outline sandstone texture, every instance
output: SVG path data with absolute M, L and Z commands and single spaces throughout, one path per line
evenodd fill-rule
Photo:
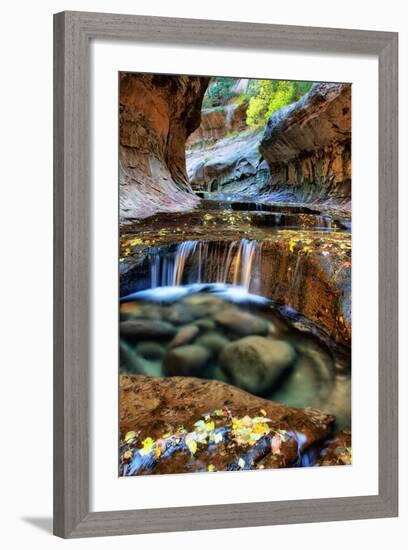
M 248 106 L 247 102 L 239 104 L 233 102 L 223 106 L 219 106 L 202 110 L 201 117 L 201 124 L 189 137 L 187 141 L 187 147 L 191 148 L 195 146 L 207 144 L 223 138 L 230 133 L 234 133 L 241 132 L 247 129 L 246 120 L 246 110 Z
M 272 189 L 289 189 L 302 200 L 312 200 L 324 198 L 334 198 L 346 201 L 351 199 L 351 85 L 321 83 L 313 86 L 309 93 L 295 103 L 281 109 L 273 114 L 267 123 L 263 137 L 260 143 L 260 153 L 269 165 Z
M 334 340 L 347 346 L 351 345 L 351 241 L 349 233 L 306 229 L 282 229 L 271 235 L 266 214 L 246 215 L 244 220 L 237 212 L 229 217 L 212 213 L 209 230 L 202 213 L 196 212 L 183 215 L 169 223 L 169 237 L 159 237 L 165 242 L 166 238 L 172 241 L 187 239 L 183 227 L 187 227 L 193 238 L 212 239 L 208 245 L 209 249 L 202 272 L 203 280 L 210 281 L 219 280 L 225 271 L 224 265 L 226 258 L 231 257 L 231 267 L 224 282 L 233 284 L 236 274 L 238 247 L 232 245 L 236 239 L 250 234 L 262 244 L 257 276 L 250 279 L 258 284 L 258 288 L 250 287 L 251 291 L 274 300 L 277 304 L 297 311 L 321 327 Z M 136 289 L 134 273 L 137 273 L 140 289 L 149 286 L 149 256 L 140 254 L 136 246 L 134 257 L 130 254 L 123 265 L 128 270 L 121 273 L 121 285 L 127 294 Z M 265 334 L 266 328 L 254 326 L 238 313 L 224 310 L 218 318 L 218 324 L 233 330 L 234 325 L 238 335 Z M 192 312 L 181 305 L 169 311 L 167 319 L 185 319 L 186 324 L 194 319 Z M 297 214 L 298 223 L 309 224 L 308 214 Z M 213 318 L 201 322 L 213 329 Z M 187 260 L 186 268 L 193 264 L 192 260 Z M 207 316 L 210 311 L 202 311 L 202 317 Z M 167 254 L 167 245 L 163 244 L 163 250 Z M 222 222 L 233 219 L 232 224 Z M 254 227 L 258 223 L 262 226 L 258 229 Z M 148 314 L 154 315 L 153 308 Z
M 327 448 L 322 452 L 322 456 L 319 462 L 319 466 L 333 466 L 352 465 L 352 449 L 351 432 L 347 431 L 343 431 L 336 434 L 336 435 Z
M 206 471 L 275 468 L 296 464 L 302 452 L 311 445 L 326 438 L 331 432 L 334 418 L 315 409 L 296 409 L 259 398 L 219 381 L 200 380 L 195 378 L 154 378 L 142 376 L 122 376 L 120 378 L 120 393 L 121 475 L 132 475 Z
M 269 171 L 267 163 L 262 160 L 258 147 L 262 133 L 258 130 L 246 130 L 239 133 L 224 137 L 213 143 L 206 144 L 204 149 L 200 148 L 194 148 L 187 151 L 187 166 L 189 179 L 194 190 L 198 190 L 210 192 L 220 192 L 228 194 L 243 194 L 250 195 L 256 193 L 261 193 L 269 189 Z
M 185 210 L 194 207 L 197 201 L 188 182 L 185 164 L 185 144 L 188 137 L 200 124 L 202 98 L 208 84 L 209 79 L 205 77 L 196 77 L 129 73 L 120 73 L 120 212 L 122 221 L 134 218 L 144 218 L 156 212 Z

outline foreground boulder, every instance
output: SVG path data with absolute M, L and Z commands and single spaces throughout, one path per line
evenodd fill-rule
M 352 451 L 351 432 L 347 431 L 343 431 L 336 434 L 336 435 L 327 448 L 322 453 L 319 463 L 320 466 L 327 466 L 352 465 Z
M 289 466 L 299 463 L 302 452 L 312 444 L 324 439 L 331 433 L 334 417 L 314 409 L 296 409 L 259 398 L 222 382 L 180 377 L 168 378 L 158 378 L 121 375 L 120 380 L 120 475 L 135 475 L 185 472 L 258 469 Z
M 192 192 L 187 177 L 185 165 L 185 145 L 187 137 L 200 125 L 201 104 L 209 79 L 204 77 L 126 73 L 120 73 L 120 212 L 122 221 L 133 218 L 144 218 L 157 212 L 186 210 L 195 206 L 197 199 Z
M 221 364 L 235 385 L 256 394 L 263 394 L 271 390 L 284 373 L 294 362 L 296 355 L 295 351 L 287 342 L 258 336 L 250 336 L 228 344 L 224 349 L 221 355 Z
M 298 101 L 272 114 L 268 121 L 260 146 L 260 153 L 269 165 L 272 189 L 281 189 L 290 190 L 302 200 L 322 198 L 334 198 L 349 202 L 351 198 L 351 84 L 337 84 L 321 83 L 314 85 L 308 93 Z

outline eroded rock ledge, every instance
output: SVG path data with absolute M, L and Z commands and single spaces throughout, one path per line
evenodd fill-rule
M 185 144 L 187 137 L 200 125 L 201 104 L 209 79 L 204 77 L 120 73 L 120 209 L 122 221 L 133 218 L 144 218 L 158 212 L 182 211 L 193 207 L 198 200 L 191 190 L 185 169 Z
M 296 464 L 309 446 L 323 440 L 331 433 L 334 420 L 333 416 L 311 408 L 298 409 L 259 398 L 220 381 L 183 377 L 160 378 L 121 375 L 120 380 L 120 391 L 121 475 L 159 474 L 168 473 L 249 469 L 278 468 Z
M 332 198 L 346 201 L 351 199 L 351 84 L 315 84 L 309 93 L 297 102 L 276 112 L 270 117 L 260 144 L 260 152 L 269 165 L 271 177 L 271 189 L 290 189 L 303 200 L 322 198 Z

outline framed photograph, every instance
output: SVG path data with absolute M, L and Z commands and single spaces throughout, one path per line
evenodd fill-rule
M 397 38 L 396 33 L 75 12 L 54 15 L 54 174 L 55 218 L 54 337 L 54 533 L 65 538 L 387 517 L 397 516 L 398 496 L 397 425 Z

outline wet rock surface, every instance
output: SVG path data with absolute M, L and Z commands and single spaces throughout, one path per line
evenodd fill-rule
M 220 358 L 222 367 L 229 375 L 236 386 L 258 395 L 265 393 L 271 390 L 284 373 L 294 362 L 296 354 L 293 348 L 286 342 L 278 340 L 269 339 L 258 336 L 250 336 L 231 343 L 224 348 Z
M 315 409 L 295 409 L 256 397 L 224 383 L 192 378 L 157 378 L 121 375 L 120 380 L 120 428 L 121 438 L 120 475 L 135 475 L 188 472 L 262 469 L 267 461 L 274 467 L 284 467 L 297 464 L 302 452 L 315 442 L 325 439 L 331 431 L 334 418 Z
M 199 345 L 185 345 L 175 348 L 168 352 L 164 358 L 164 373 L 168 376 L 200 376 L 205 366 L 211 355 L 210 351 L 204 347 Z
M 347 431 L 343 431 L 336 434 L 336 436 L 331 440 L 329 445 L 322 451 L 322 455 L 319 461 L 319 466 L 328 466 L 351 465 L 352 461 L 351 432 Z
M 131 320 L 127 320 L 120 323 L 120 335 L 127 340 L 139 340 L 145 338 L 164 338 L 164 339 L 172 337 L 176 331 L 174 326 L 167 322 L 158 320 L 138 319 L 133 319 Z
M 231 332 L 241 336 L 245 336 L 255 334 L 267 335 L 269 328 L 268 323 L 263 319 L 246 312 L 237 310 L 236 308 L 228 308 L 216 314 L 214 318 L 216 322 L 223 326 L 226 329 Z
M 328 466 L 351 464 L 351 331 L 351 86 L 346 84 L 315 84 L 304 98 L 273 113 L 265 128 L 248 129 L 246 120 L 251 82 L 246 79 L 209 79 L 205 77 L 120 73 L 120 204 L 121 226 L 120 286 L 120 475 L 229 471 L 302 466 Z
M 273 300 L 283 307 L 297 311 L 314 322 L 336 341 L 349 346 L 351 342 L 351 234 L 347 231 L 306 229 L 274 228 L 252 225 L 252 217 L 237 212 L 221 211 L 221 213 L 184 215 L 171 221 L 166 219 L 168 230 L 164 232 L 156 228 L 154 219 L 148 225 L 137 228 L 146 232 L 145 245 L 124 236 L 122 241 L 123 261 L 121 265 L 121 288 L 124 295 L 151 286 L 149 263 L 153 254 L 172 257 L 177 249 L 177 243 L 166 249 L 168 241 L 175 243 L 191 238 L 199 240 L 208 250 L 201 280 L 234 282 L 236 261 L 239 248 L 237 238 L 250 238 L 260 243 L 261 251 L 258 276 L 251 277 L 250 290 Z M 186 270 L 197 271 L 194 261 L 198 259 L 198 252 L 186 261 Z M 193 313 L 183 310 L 188 322 L 194 321 Z M 182 319 L 180 311 L 171 314 Z M 229 257 L 230 269 L 224 267 Z M 156 224 L 163 223 L 159 218 Z
M 186 325 L 180 328 L 176 335 L 173 339 L 169 344 L 169 348 L 175 348 L 183 345 L 188 343 L 196 337 L 200 333 L 200 328 L 196 325 Z
M 121 372 L 153 376 L 189 376 L 224 381 L 247 390 L 256 395 L 299 407 L 314 406 L 335 414 L 338 429 L 348 429 L 350 425 L 350 368 L 348 351 L 335 345 L 309 321 L 297 315 L 292 319 L 269 303 L 245 302 L 233 303 L 234 286 L 229 296 L 229 286 L 203 285 L 201 292 L 194 284 L 191 289 L 181 289 L 182 297 L 175 288 L 177 299 L 159 303 L 154 303 L 155 290 L 138 302 L 124 302 L 122 306 L 129 317 L 125 324 L 134 320 L 143 324 L 143 316 L 155 311 L 154 323 L 161 323 L 160 319 L 168 319 L 170 314 L 180 308 L 186 312 L 199 308 L 203 316 L 192 323 L 172 325 L 172 329 L 166 331 L 167 336 L 152 341 L 152 337 L 121 338 Z M 245 326 L 250 319 L 251 335 L 236 328 Z M 219 323 L 220 315 L 222 320 L 238 320 L 239 324 Z M 261 327 L 261 335 L 252 333 L 254 327 Z M 137 317 L 132 319 L 132 310 Z M 166 328 L 171 324 L 164 321 Z

